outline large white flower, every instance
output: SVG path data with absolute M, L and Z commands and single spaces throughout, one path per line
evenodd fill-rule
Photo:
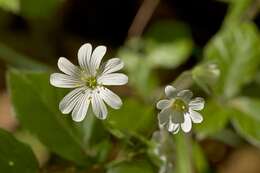
M 51 74 L 50 78 L 50 82 L 53 86 L 63 88 L 75 88 L 62 99 L 59 105 L 59 108 L 63 114 L 67 114 L 72 112 L 72 119 L 78 122 L 83 120 L 87 113 L 90 104 L 92 105 L 92 109 L 95 115 L 100 119 L 105 119 L 107 116 L 107 109 L 105 103 L 115 109 L 119 109 L 122 104 L 121 98 L 114 93 L 110 90 L 104 87 L 106 85 L 125 85 L 128 81 L 128 77 L 124 74 L 115 72 L 123 68 L 124 64 L 119 58 L 113 58 L 109 60 L 101 65 L 101 61 L 106 52 L 106 46 L 99 46 L 95 48 L 92 53 L 92 45 L 88 43 L 81 46 L 78 52 L 78 57 L 79 67 L 74 65 L 67 59 L 63 57 L 59 58 L 58 62 L 58 66 L 61 71 L 66 74 L 59 73 L 55 73 Z
M 178 133 L 179 129 L 181 128 L 184 132 L 188 133 L 191 130 L 192 126 L 192 122 L 195 123 L 200 123 L 203 121 L 203 117 L 196 111 L 202 110 L 204 107 L 204 99 L 200 97 L 197 97 L 193 99 L 192 98 L 193 95 L 191 91 L 187 90 L 177 91 L 177 89 L 169 85 L 165 87 L 165 93 L 168 99 L 160 100 L 157 104 L 157 108 L 161 110 L 159 114 L 158 115 L 159 124 L 160 128 L 167 128 L 168 131 L 173 133 L 174 134 Z

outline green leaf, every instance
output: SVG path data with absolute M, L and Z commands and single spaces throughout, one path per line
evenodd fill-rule
M 200 134 L 202 136 L 209 136 L 214 135 L 221 131 L 225 127 L 228 122 L 230 114 L 231 114 L 230 110 L 223 105 L 221 105 L 213 100 L 210 100 L 206 102 L 206 106 L 205 107 L 201 112 L 202 115 L 204 120 L 203 121 L 202 123 L 196 125 L 195 128 L 196 132 Z
M 140 160 L 138 161 L 133 161 L 123 162 L 116 165 L 108 169 L 107 173 L 155 173 L 154 169 L 149 162 L 148 162 L 144 160 Z
M 38 171 L 38 164 L 36 159 L 31 149 L 26 145 L 25 144 L 18 141 L 9 133 L 5 131 L 0 129 L 0 168 L 1 172 L 6 173 L 37 173 Z
M 0 42 L 0 59 L 2 59 L 7 64 L 12 67 L 19 68 L 19 69 L 34 70 L 43 71 L 50 70 L 51 68 L 45 64 L 42 63 L 28 57 L 24 55 L 17 52 L 13 49 Z
M 4 9 L 5 10 L 10 11 L 15 13 L 19 12 L 20 8 L 20 0 L 0 0 L 0 7 Z
M 136 66 L 136 70 L 135 70 L 130 73 L 128 73 L 129 75 L 130 85 L 132 84 L 133 87 L 137 89 L 138 93 L 142 96 L 144 100 L 147 100 L 152 97 L 152 94 L 157 86 L 158 86 L 158 79 L 156 75 L 153 72 L 151 68 L 147 67 L 147 65 L 145 61 L 140 61 L 140 63 Z
M 22 71 L 12 70 L 8 72 L 8 84 L 12 102 L 17 117 L 24 128 L 28 129 L 31 133 L 36 135 L 40 140 L 44 144 L 52 151 L 61 156 L 67 159 L 75 162 L 80 164 L 84 164 L 88 163 L 88 157 L 86 156 L 87 152 L 83 141 L 83 137 L 75 127 L 71 125 L 71 121 L 69 116 L 62 115 L 58 109 L 58 104 L 60 100 L 62 95 L 58 88 L 57 90 L 49 84 L 49 74 L 47 73 L 24 72 Z
M 233 113 L 232 121 L 234 126 L 241 135 L 246 139 L 253 144 L 257 146 L 260 146 L 260 125 L 259 127 L 260 121 L 260 100 L 258 99 L 254 99 L 245 97 L 241 97 L 231 101 L 231 105 L 235 110 L 234 115 Z
M 36 0 L 38 1 L 32 0 L 20 0 L 21 10 L 21 14 L 26 17 L 34 19 L 45 19 L 50 17 L 53 16 L 58 8 L 62 1 L 63 0 Z
M 128 99 L 130 100 L 125 100 L 123 105 L 121 109 L 119 110 L 111 110 L 107 120 L 108 125 L 114 129 L 116 129 L 120 131 L 124 134 L 129 135 L 137 133 L 148 134 L 146 133 L 150 134 L 152 132 L 156 118 L 154 114 L 153 107 L 151 106 L 147 106 L 143 104 L 140 103 L 136 100 Z
M 140 95 L 145 99 L 147 99 L 155 89 L 158 85 L 158 81 L 157 77 L 152 71 L 152 69 L 147 61 L 146 55 L 142 53 L 142 41 L 140 40 L 133 39 L 128 41 L 125 47 L 121 48 L 118 52 L 118 56 L 121 57 L 125 64 L 126 71 L 128 72 L 129 78 L 129 83 L 133 88 L 137 90 Z
M 145 49 L 147 53 L 147 57 L 148 59 L 147 63 L 150 63 L 154 67 L 174 68 L 185 62 L 190 55 L 192 51 L 193 45 L 193 41 L 192 41 L 190 32 L 187 26 L 182 23 L 178 22 L 170 21 L 161 21 L 154 24 L 148 31 L 145 35 Z
M 227 26 L 239 24 L 241 22 L 243 22 L 243 20 L 248 20 L 248 17 L 250 17 L 250 12 L 251 14 L 258 10 L 258 8 L 256 8 L 258 2 L 253 0 L 231 0 L 230 4 L 229 5 L 229 9 L 226 16 L 224 20 L 224 26 Z M 251 6 L 255 8 L 250 8 Z
M 257 29 L 254 24 L 250 23 L 245 23 L 234 27 L 226 28 L 218 33 L 208 44 L 205 49 L 204 55 L 206 60 L 217 63 L 220 69 L 220 78 L 215 88 L 216 93 L 225 97 L 225 98 L 229 98 L 235 96 L 240 91 L 242 86 L 247 83 L 251 81 L 255 74 L 260 62 L 260 38 Z

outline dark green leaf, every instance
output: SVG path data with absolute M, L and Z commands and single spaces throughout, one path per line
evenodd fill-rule
M 156 117 L 154 114 L 153 107 L 151 106 L 147 106 L 144 104 L 139 103 L 137 100 L 125 100 L 123 105 L 121 109 L 119 110 L 111 110 L 110 114 L 108 117 L 107 122 L 112 128 L 120 130 L 123 134 L 126 134 L 131 135 L 131 133 L 135 133 L 136 132 L 140 133 L 147 134 L 147 132 L 151 132 L 154 126 L 154 123 L 156 119 Z
M 0 171 L 3 173 L 37 173 L 38 171 L 38 164 L 36 159 L 31 149 L 26 145 L 16 140 L 12 135 L 5 131 L 0 129 Z
M 87 162 L 86 149 L 83 140 L 83 136 L 78 133 L 78 130 L 74 127 L 71 124 L 70 116 L 62 115 L 58 109 L 58 104 L 61 98 L 61 93 L 56 89 L 49 84 L 49 73 L 39 73 L 25 72 L 13 70 L 8 72 L 8 79 L 9 89 L 11 93 L 11 97 L 15 112 L 17 117 L 24 128 L 28 129 L 31 133 L 36 135 L 41 141 L 44 144 L 52 151 L 65 158 L 73 161 L 80 164 L 86 164 Z
M 47 18 L 51 17 L 55 13 L 59 6 L 62 1 L 60 0 L 36 0 L 38 1 L 32 0 L 20 0 L 21 10 L 22 15 L 29 18 L 38 19 Z

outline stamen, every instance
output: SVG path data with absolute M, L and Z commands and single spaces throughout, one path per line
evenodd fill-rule
M 98 84 L 95 76 L 91 76 L 87 73 L 84 71 L 82 71 L 81 76 L 81 80 L 85 82 L 85 85 L 89 88 L 93 89 L 97 87 Z

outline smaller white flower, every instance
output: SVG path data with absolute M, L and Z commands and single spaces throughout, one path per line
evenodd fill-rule
M 167 97 L 167 99 L 161 100 L 157 103 L 157 108 L 161 110 L 159 114 L 158 115 L 159 124 L 160 128 L 167 128 L 168 131 L 173 133 L 174 134 L 178 133 L 180 128 L 185 132 L 187 133 L 191 130 L 192 126 L 192 122 L 195 123 L 200 123 L 203 121 L 203 117 L 196 111 L 202 110 L 204 107 L 204 99 L 200 97 L 195 97 L 197 98 L 192 99 L 193 93 L 189 90 L 187 90 L 177 91 L 177 89 L 169 85 L 165 87 L 165 93 Z
M 105 119 L 107 116 L 107 109 L 105 103 L 111 107 L 115 109 L 119 109 L 122 104 L 120 97 L 110 90 L 105 87 L 111 85 L 125 85 L 128 81 L 128 77 L 124 74 L 114 72 L 121 70 L 124 65 L 122 61 L 118 58 L 113 58 L 102 64 L 101 65 L 101 61 L 106 52 L 106 46 L 99 46 L 95 48 L 92 53 L 92 45 L 88 43 L 81 46 L 78 52 L 78 58 L 79 66 L 76 66 L 67 59 L 62 57 L 58 59 L 58 66 L 61 71 L 66 74 L 59 73 L 55 73 L 50 76 L 50 82 L 53 86 L 63 88 L 75 88 L 62 99 L 59 105 L 59 108 L 63 114 L 67 114 L 72 112 L 72 119 L 77 122 L 82 121 L 85 117 L 88 111 L 89 105 L 92 104 L 92 109 L 95 115 L 100 119 Z

